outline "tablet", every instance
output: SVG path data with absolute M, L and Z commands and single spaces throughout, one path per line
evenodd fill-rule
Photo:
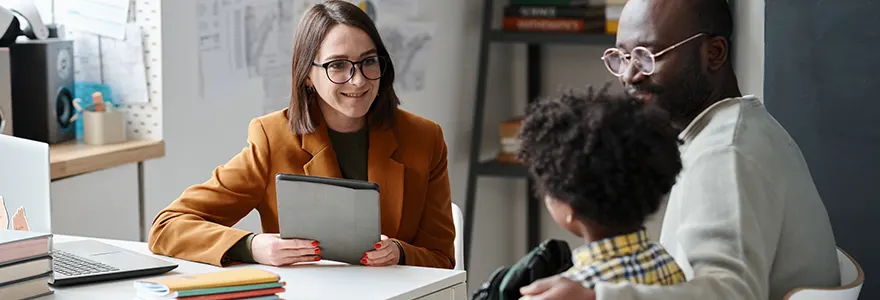
M 276 191 L 280 233 L 281 238 L 313 239 L 320 243 L 322 259 L 355 264 L 359 264 L 365 253 L 374 249 L 374 244 L 380 240 L 381 232 L 379 184 L 357 180 L 278 173 L 276 177 Z

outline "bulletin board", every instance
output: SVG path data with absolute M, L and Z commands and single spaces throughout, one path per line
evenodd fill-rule
M 138 105 L 127 105 L 128 133 L 132 139 L 162 139 L 162 61 L 161 56 L 162 52 L 161 33 L 161 0 L 131 0 L 135 21 L 144 31 L 144 57 L 147 76 L 147 86 L 150 100 L 148 104 Z
M 117 107 L 127 112 L 127 133 L 129 139 L 144 140 L 162 140 L 162 80 L 161 5 L 161 0 L 130 0 L 127 20 L 129 24 L 136 24 L 142 31 L 143 65 L 146 82 L 146 99 L 138 103 L 117 103 Z M 59 15 L 64 13 L 58 4 L 70 0 L 44 0 L 35 2 L 44 20 L 51 23 L 59 23 L 66 26 Z M 77 56 L 82 55 L 77 46 L 83 44 L 78 40 L 65 31 L 65 38 L 74 39 L 74 64 L 75 74 L 78 78 L 87 66 L 77 61 Z M 103 65 L 105 58 L 99 57 L 88 57 L 90 61 Z M 113 88 L 119 87 L 109 83 L 103 75 L 102 77 L 103 82 Z M 76 3 L 94 4 L 99 2 L 85 0 Z M 109 37 L 100 37 L 104 42 Z

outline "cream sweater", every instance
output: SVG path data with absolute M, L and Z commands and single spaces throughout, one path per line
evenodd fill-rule
M 766 110 L 754 95 L 723 100 L 704 111 L 679 135 L 685 143 L 680 147 L 684 168 L 669 196 L 660 240 L 686 272 L 689 282 L 673 286 L 644 286 L 621 283 L 599 283 L 595 289 L 599 300 L 616 299 L 782 299 L 787 292 L 797 287 L 808 286 L 830 287 L 840 285 L 835 241 L 829 219 L 800 150 L 788 134 Z

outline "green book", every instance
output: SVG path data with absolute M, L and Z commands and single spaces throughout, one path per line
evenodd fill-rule
M 275 283 L 270 283 L 247 285 L 231 286 L 227 287 L 209 288 L 202 289 L 184 290 L 176 292 L 178 298 L 206 295 L 216 294 L 237 292 L 273 288 L 282 287 L 284 284 L 281 282 L 273 282 Z

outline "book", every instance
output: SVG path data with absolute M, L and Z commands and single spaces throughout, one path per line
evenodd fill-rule
M 565 6 L 543 5 L 507 5 L 504 9 L 504 16 L 513 17 L 555 18 L 591 19 L 605 19 L 605 10 L 604 6 Z
M 274 288 L 251 290 L 214 294 L 195 296 L 177 298 L 184 300 L 219 300 L 242 299 L 251 299 L 255 297 L 260 297 L 276 295 L 278 293 L 284 292 L 286 289 L 280 287 Z
M 24 261 L 38 257 L 49 256 L 51 252 L 52 233 L 41 233 L 26 231 L 12 230 L 4 229 L 0 231 L 0 266 L 9 265 L 17 262 Z
M 30 299 L 54 293 L 49 287 L 48 282 L 51 274 L 21 279 L 17 281 L 0 284 L 0 299 Z
M 499 130 L 501 149 L 496 157 L 496 161 L 507 163 L 518 163 L 517 154 L 521 146 L 521 141 L 519 137 L 519 133 L 524 116 L 517 116 L 499 124 Z
M 507 31 L 558 32 L 578 33 L 591 32 L 597 32 L 604 31 L 605 27 L 606 21 L 602 19 L 596 20 L 591 20 L 568 18 L 542 18 L 520 17 L 503 17 L 503 30 Z
M 281 288 L 282 292 L 285 284 L 284 282 L 274 282 L 272 283 L 254 284 L 212 288 L 183 290 L 164 296 L 157 296 L 149 294 L 139 294 L 139 297 L 145 299 L 171 299 L 184 298 L 188 300 L 195 299 L 190 297 L 201 296 L 206 296 L 218 294 L 225 294 L 258 290 L 274 289 Z
M 528 5 L 560 5 L 569 6 L 586 5 L 590 4 L 591 0 L 510 0 L 509 4 Z
M 53 272 L 51 256 L 40 256 L 40 257 L 5 265 L 0 266 L 0 285 L 20 280 L 24 278 L 38 277 L 40 276 L 49 275 Z
M 606 31 L 607 34 L 616 34 L 619 21 L 619 18 L 621 14 L 623 9 L 623 5 L 617 4 L 610 4 L 605 7 Z
M 280 282 L 280 277 L 276 274 L 265 270 L 254 268 L 240 268 L 215 272 L 171 276 L 154 279 L 139 280 L 134 282 L 134 287 L 140 297 L 150 299 L 150 298 L 165 299 L 182 297 L 181 294 L 193 296 L 195 290 L 211 289 L 246 286 Z

